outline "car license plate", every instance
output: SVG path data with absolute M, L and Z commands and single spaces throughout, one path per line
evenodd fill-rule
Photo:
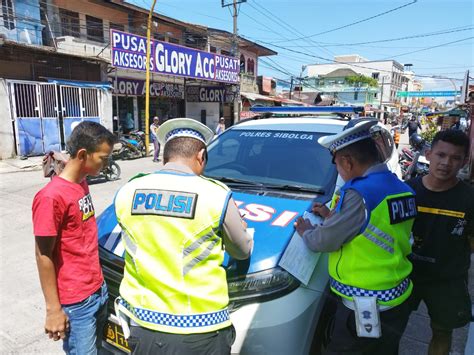
M 129 347 L 128 343 L 123 334 L 123 330 L 122 330 L 121 326 L 109 319 L 106 324 L 104 328 L 104 337 L 107 343 L 108 343 L 127 353 L 131 353 L 131 349 Z

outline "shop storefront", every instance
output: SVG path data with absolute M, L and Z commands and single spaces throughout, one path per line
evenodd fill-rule
M 205 123 L 212 128 L 216 125 L 220 116 L 230 116 L 229 104 L 224 98 L 228 94 L 221 94 L 220 90 L 239 86 L 240 70 L 239 59 L 223 55 L 186 47 L 162 41 L 152 40 L 150 45 L 149 74 L 169 76 L 171 80 L 183 80 L 184 85 L 177 83 L 170 84 L 156 83 L 159 87 L 155 90 L 150 87 L 150 118 L 157 114 L 164 119 L 182 116 L 193 118 Z M 111 30 L 111 45 L 112 67 L 122 70 L 146 71 L 146 47 L 147 42 L 145 37 L 119 31 Z M 111 78 L 111 81 L 116 81 L 116 100 L 114 110 L 118 117 L 118 122 L 126 124 L 130 123 L 130 117 L 134 118 L 134 127 L 139 128 L 143 127 L 142 119 L 144 112 L 145 93 L 143 81 L 132 80 L 121 78 L 119 74 L 119 79 Z M 203 100 L 197 93 L 189 92 L 194 98 L 186 99 L 187 104 L 184 103 L 184 86 L 198 86 L 200 82 L 219 83 L 221 87 L 216 91 L 214 87 L 210 91 L 205 91 Z M 133 108 L 133 116 L 129 115 Z M 189 79 L 192 83 L 185 82 Z
M 145 81 L 134 79 L 119 77 L 109 79 L 113 85 L 113 102 L 114 132 L 120 126 L 124 133 L 136 129 L 145 131 Z M 184 85 L 180 84 L 159 82 L 150 82 L 150 117 L 158 116 L 163 121 L 170 118 L 183 117 L 185 113 L 184 94 Z
M 216 127 L 220 117 L 224 117 L 226 121 L 226 125 L 230 125 L 232 116 L 232 107 L 234 99 L 234 93 L 231 85 L 211 86 L 190 85 L 186 87 L 186 111 L 187 117 L 197 119 L 212 129 Z

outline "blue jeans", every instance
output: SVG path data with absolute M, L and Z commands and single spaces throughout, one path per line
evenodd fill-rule
M 69 318 L 70 326 L 70 330 L 63 342 L 63 350 L 68 354 L 76 355 L 91 354 L 97 354 L 97 347 L 100 341 L 102 332 L 107 316 L 107 303 L 108 297 L 107 286 L 104 282 L 99 290 L 84 300 L 78 303 L 70 305 L 63 305 L 63 309 Z

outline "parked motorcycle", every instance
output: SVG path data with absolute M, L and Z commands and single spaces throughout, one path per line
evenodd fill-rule
M 110 157 L 107 164 L 103 167 L 100 173 L 100 176 L 104 176 L 107 181 L 114 181 L 119 179 L 121 174 L 121 169 L 119 165 L 114 161 L 112 157 Z
M 124 159 L 122 160 L 144 157 L 146 153 L 145 146 L 145 133 L 141 131 L 132 131 L 125 135 L 119 135 L 119 141 L 114 148 L 114 152 L 113 155 L 115 159 Z
M 399 163 L 401 168 L 402 174 L 402 179 L 407 180 L 414 177 L 422 175 L 426 175 L 429 171 L 429 161 L 426 160 L 425 155 L 426 150 L 430 148 L 430 145 L 419 135 L 415 133 L 409 138 L 410 148 L 406 147 L 402 148 L 399 157 Z
M 69 154 L 55 151 L 51 151 L 43 157 L 43 173 L 45 177 L 49 177 L 51 178 L 56 175 L 59 175 L 64 168 L 67 163 L 69 159 Z M 102 168 L 100 172 L 99 176 L 93 177 L 88 177 L 88 179 L 91 179 L 103 177 L 108 181 L 114 181 L 119 179 L 121 174 L 121 169 L 119 165 L 110 157 L 107 163 Z

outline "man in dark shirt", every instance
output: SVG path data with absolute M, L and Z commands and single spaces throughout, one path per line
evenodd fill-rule
M 455 130 L 447 130 L 436 133 L 430 150 L 426 152 L 426 157 L 430 162 L 429 174 L 423 177 L 417 177 L 407 182 L 416 193 L 418 212 L 413 228 L 414 241 L 412 254 L 410 258 L 413 264 L 412 280 L 414 284 L 413 297 L 413 309 L 417 308 L 422 299 L 426 303 L 431 320 L 432 337 L 429 347 L 429 354 L 448 354 L 451 346 L 452 330 L 463 326 L 471 320 L 471 304 L 467 283 L 471 249 L 474 239 L 474 190 L 469 186 L 457 178 L 457 174 L 468 160 L 469 139 L 463 132 Z
M 421 125 L 418 119 L 414 116 L 408 121 L 407 128 L 408 126 L 408 137 L 410 137 L 414 134 L 418 132 L 418 129 L 422 129 Z

